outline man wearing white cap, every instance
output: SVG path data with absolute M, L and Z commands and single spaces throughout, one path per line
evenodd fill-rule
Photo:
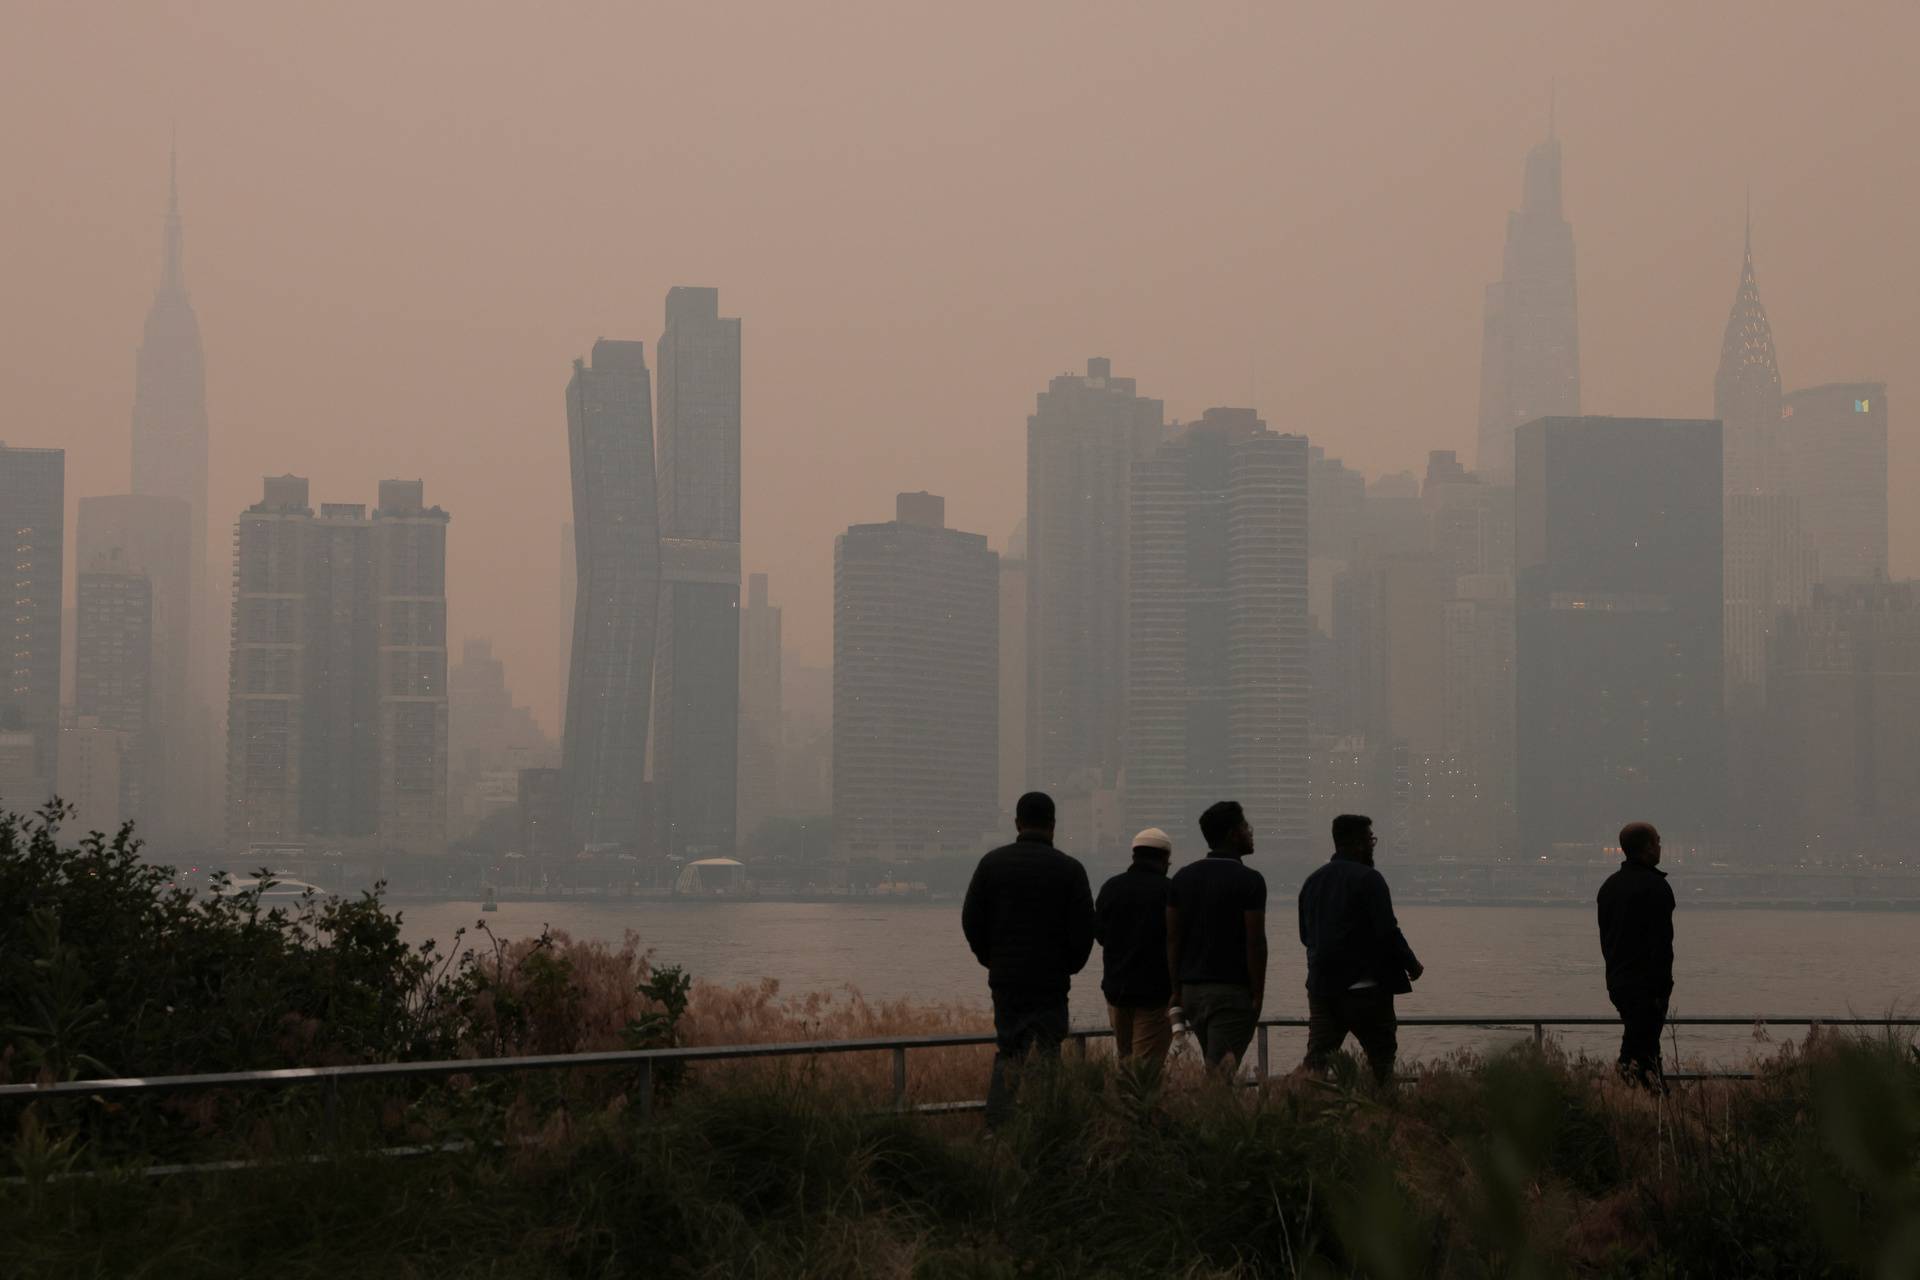
M 1119 1058 L 1158 1071 L 1172 1041 L 1169 1013 L 1171 982 L 1166 960 L 1166 902 L 1172 846 L 1169 836 L 1159 828 L 1147 828 L 1134 837 L 1130 868 L 1104 882 L 1095 903 L 1095 932 L 1103 951 L 1103 987 Z

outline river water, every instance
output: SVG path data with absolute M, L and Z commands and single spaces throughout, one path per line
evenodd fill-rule
M 789 995 L 856 987 L 869 998 L 986 1004 L 984 976 L 961 937 L 957 903 L 802 903 L 677 901 L 641 903 L 506 902 L 483 919 L 499 938 L 536 935 L 544 925 L 579 938 L 617 942 L 631 929 L 662 963 L 680 964 L 696 978 L 729 984 L 775 978 Z M 1675 1014 L 1871 1016 L 1920 1013 L 1920 916 L 1901 912 L 1683 909 L 1677 920 Z M 1413 994 L 1399 1001 L 1401 1015 L 1609 1014 L 1593 914 L 1590 908 L 1406 906 L 1398 910 L 1403 929 L 1428 970 Z M 1305 1015 L 1304 962 L 1288 911 L 1271 917 L 1267 1013 Z M 1750 1029 L 1677 1029 L 1681 1056 L 1731 1065 L 1773 1046 L 1757 1043 Z M 474 903 L 401 903 L 408 938 L 449 940 L 455 929 L 482 919 Z M 1401 1034 L 1405 1052 L 1426 1057 L 1454 1048 L 1489 1049 L 1529 1034 L 1529 1030 L 1406 1031 Z M 1071 995 L 1075 1025 L 1103 1025 L 1098 949 Z M 1618 1033 L 1602 1030 L 1562 1033 L 1568 1048 L 1612 1056 Z M 1298 1033 L 1275 1031 L 1276 1064 L 1299 1054 Z M 1802 1028 L 1782 1026 L 1769 1031 L 1775 1041 L 1800 1038 Z

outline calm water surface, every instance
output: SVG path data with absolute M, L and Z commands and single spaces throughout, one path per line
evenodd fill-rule
M 700 979 L 732 984 L 774 977 L 789 994 L 857 987 L 870 998 L 986 1004 L 984 975 L 962 940 L 956 903 L 509 903 L 483 918 L 498 937 L 536 935 L 544 924 L 575 936 L 617 942 L 630 929 L 665 962 L 680 964 Z M 1920 1012 L 1920 916 L 1904 913 L 1684 909 L 1677 920 L 1676 1014 L 1877 1014 Z M 1403 929 L 1428 970 L 1412 996 L 1400 1000 L 1401 1014 L 1608 1014 L 1593 914 L 1585 908 L 1407 906 L 1399 909 Z M 1270 920 L 1269 1013 L 1305 1013 L 1304 963 L 1288 911 Z M 405 931 L 411 939 L 441 939 L 482 918 L 473 903 L 403 904 Z M 1680 1053 L 1725 1062 L 1749 1057 L 1756 1045 L 1751 1031 L 1682 1028 Z M 1412 1053 L 1431 1054 L 1453 1047 L 1489 1048 L 1527 1033 L 1512 1031 L 1408 1032 L 1402 1043 Z M 1097 950 L 1087 973 L 1076 979 L 1072 1002 L 1076 1026 L 1102 1023 Z M 1566 1032 L 1568 1046 L 1610 1055 L 1618 1040 L 1603 1032 Z M 1275 1031 L 1275 1061 L 1298 1054 L 1294 1036 Z M 1781 1027 L 1771 1033 L 1775 1039 L 1799 1038 L 1802 1029 Z

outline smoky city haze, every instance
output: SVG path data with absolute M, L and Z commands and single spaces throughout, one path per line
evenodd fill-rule
M 0 55 L 1 395 L 9 444 L 65 448 L 69 530 L 80 497 L 126 491 L 135 347 L 161 271 L 169 137 L 177 135 L 185 279 L 204 337 L 211 452 L 209 549 L 216 560 L 264 474 L 308 475 L 316 495 L 367 495 L 380 477 L 424 477 L 449 526 L 450 641 L 489 635 L 515 693 L 557 735 L 561 591 L 554 548 L 570 508 L 564 393 L 572 361 L 603 337 L 657 342 L 670 286 L 712 285 L 742 325 L 743 571 L 769 572 L 791 654 L 817 665 L 830 660 L 833 538 L 851 522 L 884 519 L 899 490 L 942 491 L 953 523 L 1003 544 L 1025 512 L 1024 431 L 1037 391 L 1098 353 L 1184 421 L 1215 405 L 1244 405 L 1368 473 L 1420 468 L 1433 447 L 1473 455 L 1485 283 L 1499 278 L 1506 213 L 1520 205 L 1522 158 L 1546 133 L 1552 96 L 1578 258 L 1582 413 L 1710 417 L 1714 365 L 1740 263 L 1743 203 L 1750 188 L 1757 268 L 1788 388 L 1871 378 L 1904 390 L 1920 340 L 1920 257 L 1911 250 L 1920 188 L 1914 6 L 1473 5 L 1468 7 L 807 4 L 803 6 L 57 5 L 14 1 Z M 1893 576 L 1920 569 L 1920 517 L 1897 501 L 1890 512 Z M 1920 458 L 1896 419 L 1889 467 L 1896 496 L 1920 481 Z

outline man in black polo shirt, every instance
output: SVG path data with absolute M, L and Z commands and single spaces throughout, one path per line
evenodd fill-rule
M 1088 878 L 1079 861 L 1054 849 L 1055 806 L 1048 794 L 1033 792 L 1021 796 L 1016 807 L 1017 842 L 986 853 L 975 870 L 962 909 L 962 927 L 970 949 L 988 970 L 997 1045 L 987 1097 L 987 1126 L 994 1129 L 1010 1112 L 1016 1087 L 1011 1069 L 1031 1054 L 1055 1059 L 1069 1029 L 1068 997 L 1071 977 L 1085 967 L 1093 942 L 1093 904 Z
M 1320 1073 L 1351 1032 L 1360 1043 L 1378 1083 L 1390 1082 L 1397 1050 L 1397 1021 L 1393 996 L 1407 993 L 1424 971 L 1396 922 L 1386 881 L 1374 865 L 1375 836 L 1370 817 L 1347 814 L 1332 820 L 1333 858 L 1308 877 L 1299 894 L 1299 934 L 1307 952 L 1307 984 L 1310 1022 L 1304 1069 Z
M 1185 867 L 1170 882 L 1167 911 L 1167 958 L 1175 1005 L 1181 1006 L 1199 1041 L 1207 1065 L 1230 1075 L 1245 1053 L 1255 1031 L 1263 1003 L 1268 949 L 1264 925 L 1266 889 L 1263 877 L 1241 861 L 1255 850 L 1253 834 L 1240 803 L 1224 800 L 1209 807 L 1198 820 L 1210 853 Z
M 1103 949 L 1103 990 L 1120 1061 L 1133 1061 L 1149 1071 L 1158 1070 L 1171 1044 L 1170 989 L 1166 957 L 1166 905 L 1172 842 L 1163 830 L 1149 827 L 1134 837 L 1130 869 L 1106 880 L 1095 902 L 1096 936 Z
M 1624 864 L 1606 880 L 1598 894 L 1598 917 L 1609 998 L 1622 1018 L 1623 1032 L 1618 1068 L 1622 1077 L 1656 1091 L 1665 1089 L 1660 1042 L 1673 988 L 1673 956 L 1675 897 L 1664 872 L 1660 871 L 1661 840 L 1653 825 L 1638 821 L 1622 829 L 1619 838 Z

